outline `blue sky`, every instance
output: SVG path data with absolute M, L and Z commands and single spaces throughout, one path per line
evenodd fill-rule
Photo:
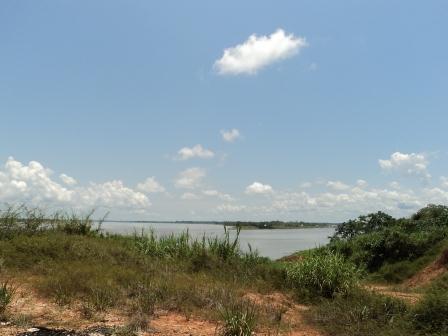
M 367 211 L 384 210 L 396 215 L 406 215 L 428 203 L 448 203 L 448 165 L 446 127 L 448 120 L 448 46 L 446 42 L 448 4 L 444 1 L 411 2 L 407 1 L 228 1 L 224 2 L 196 1 L 3 1 L 0 6 L 0 203 L 25 202 L 50 208 L 85 209 L 96 206 L 101 212 L 111 208 L 111 216 L 116 218 L 183 219 L 230 219 L 343 220 Z M 232 141 L 225 141 L 222 132 L 239 131 Z M 61 178 L 62 173 L 74 180 Z

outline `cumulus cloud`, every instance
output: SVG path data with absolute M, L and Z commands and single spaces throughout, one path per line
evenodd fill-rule
M 185 170 L 180 173 L 175 181 L 175 186 L 179 188 L 193 189 L 199 186 L 201 181 L 206 175 L 206 173 L 204 169 L 196 167 L 192 168 L 190 168 Z
M 91 183 L 85 187 L 75 187 L 76 180 L 64 174 L 59 175 L 60 179 L 64 182 L 66 186 L 60 184 L 52 179 L 53 172 L 36 161 L 32 161 L 25 165 L 11 157 L 6 162 L 3 170 L 0 170 L 0 202 L 19 203 L 26 203 L 35 206 L 47 206 L 56 207 L 89 209 L 99 207 L 106 207 L 116 209 L 138 210 L 150 208 L 151 204 L 149 200 L 144 194 L 134 190 L 125 186 L 122 181 L 111 181 L 99 184 L 97 183 Z
M 448 188 L 448 178 L 444 176 L 441 176 L 440 178 L 442 187 L 447 188 Z
M 179 150 L 177 158 L 180 160 L 187 160 L 193 158 L 197 158 L 206 159 L 213 158 L 215 154 L 214 153 L 213 151 L 203 148 L 202 145 L 198 144 L 194 146 L 190 148 L 191 147 L 184 147 Z
M 77 190 L 78 196 L 84 204 L 96 207 L 100 207 L 128 209 L 143 209 L 148 208 L 151 204 L 147 196 L 140 192 L 134 190 L 125 186 L 121 180 L 113 180 L 100 184 L 92 183 L 86 188 Z
M 246 194 L 268 194 L 273 192 L 273 188 L 269 185 L 267 184 L 263 184 L 259 182 L 255 182 L 245 188 L 247 189 L 245 190 Z
M 216 197 L 224 201 L 233 201 L 233 198 L 228 194 L 220 192 L 216 190 L 205 190 L 204 189 L 203 194 L 210 197 Z
M 229 142 L 233 142 L 239 138 L 241 137 L 239 130 L 234 128 L 235 129 L 227 130 L 221 130 L 221 134 L 224 141 Z
M 380 159 L 379 162 L 380 167 L 385 171 L 394 171 L 409 175 L 413 175 L 421 177 L 427 179 L 428 179 L 432 176 L 428 172 L 427 168 L 429 164 L 425 154 L 412 153 L 408 154 L 399 152 L 396 152 L 391 155 L 389 159 Z
M 186 192 L 181 195 L 181 199 L 184 200 L 196 200 L 201 198 L 199 196 L 195 194 L 190 192 Z
M 137 189 L 143 192 L 148 193 L 156 193 L 165 192 L 165 188 L 158 182 L 154 176 L 147 178 L 146 180 L 142 182 L 137 185 Z
M 221 204 L 223 205 L 220 205 L 216 208 L 217 212 L 222 212 L 226 213 L 227 212 L 234 213 L 244 211 L 248 209 L 248 207 L 244 205 L 225 204 Z
M 244 43 L 225 49 L 222 57 L 215 62 L 214 67 L 217 72 L 222 75 L 255 74 L 261 69 L 277 61 L 291 57 L 296 54 L 302 49 L 308 45 L 305 38 L 297 37 L 292 34 L 286 34 L 284 30 L 280 29 L 268 36 L 261 36 L 251 35 Z
M 69 186 L 72 186 L 77 184 L 77 182 L 74 178 L 69 176 L 65 174 L 60 174 L 60 176 L 59 176 L 63 183 Z
M 368 186 L 368 182 L 362 179 L 358 179 L 356 183 L 358 187 L 362 187 L 360 188 L 366 187 Z
M 328 181 L 326 185 L 330 188 L 336 190 L 346 190 L 350 188 L 350 186 L 340 181 Z

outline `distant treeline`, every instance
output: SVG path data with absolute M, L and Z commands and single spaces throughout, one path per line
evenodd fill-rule
M 326 223 L 304 222 L 303 221 L 297 222 L 271 221 L 251 222 L 253 221 L 230 221 L 222 223 L 227 226 L 235 226 L 243 228 L 268 229 L 278 229 L 301 228 L 315 228 L 328 227 L 337 224 L 330 223 Z

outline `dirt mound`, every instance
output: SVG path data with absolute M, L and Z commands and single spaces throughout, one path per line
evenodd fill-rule
M 448 248 L 441 253 L 437 260 L 436 260 L 419 272 L 406 281 L 404 285 L 411 288 L 423 286 L 431 282 L 431 281 L 445 273 L 447 271 L 448 261 Z

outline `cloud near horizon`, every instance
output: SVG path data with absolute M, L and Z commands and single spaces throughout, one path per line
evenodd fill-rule
M 223 75 L 255 74 L 263 68 L 275 62 L 289 58 L 299 53 L 301 49 L 305 48 L 308 44 L 305 38 L 297 37 L 292 34 L 286 34 L 283 29 L 279 29 L 269 36 L 263 35 L 264 36 L 251 35 L 244 43 L 225 49 L 221 58 L 214 63 L 214 67 L 218 74 Z
M 191 147 L 184 147 L 179 150 L 177 154 L 177 159 L 180 160 L 188 160 L 194 158 L 209 159 L 214 157 L 215 153 L 212 151 L 208 149 L 203 148 L 203 146 L 199 144 L 198 144 L 194 146 L 190 148 Z
M 429 162 L 425 154 L 421 153 L 412 153 L 408 154 L 399 152 L 394 152 L 396 153 L 391 154 L 390 158 L 385 160 L 381 159 L 378 161 L 381 168 L 385 171 L 393 171 L 401 173 L 401 174 L 418 176 L 425 179 L 430 179 L 431 177 L 427 169 L 429 164 Z

